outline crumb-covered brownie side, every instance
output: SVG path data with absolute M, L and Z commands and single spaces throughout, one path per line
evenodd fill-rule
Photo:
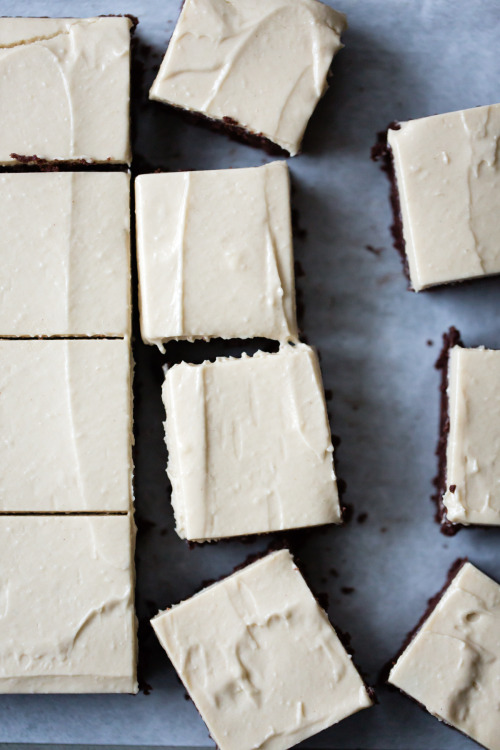
M 246 750 L 264 746 L 278 750 L 284 750 L 372 704 L 369 693 L 333 628 L 294 563 L 288 550 L 282 550 L 266 556 L 155 617 L 152 624 L 159 639 L 221 750 Z
M 342 46 L 339 38 L 346 27 L 346 16 L 315 0 L 268 0 L 265 4 L 247 0 L 235 0 L 232 4 L 221 0 L 185 0 L 166 54 L 150 92 L 151 98 L 216 121 L 223 130 L 225 124 L 234 135 L 249 135 L 252 140 L 272 142 L 291 155 L 298 153 L 307 123 L 317 103 L 327 88 L 327 77 L 333 57 Z
M 497 162 L 496 149 L 500 133 L 500 103 L 486 106 L 402 122 L 387 131 L 387 145 L 390 150 L 401 213 L 404 242 L 412 287 L 417 292 L 430 287 L 500 273 L 500 215 L 498 211 L 500 196 L 500 168 Z
M 248 338 L 263 337 L 280 341 L 297 340 L 298 333 L 296 320 L 289 176 L 286 162 L 274 162 L 263 167 L 140 175 L 136 181 L 137 248 L 142 339 L 146 342 L 160 346 L 171 339 Z
M 438 465 L 437 474 L 433 481 L 435 491 L 431 497 L 436 506 L 435 518 L 437 522 L 441 524 L 441 529 L 444 534 L 452 536 L 461 528 L 456 524 L 452 524 L 446 517 L 446 509 L 443 503 L 443 499 L 447 486 L 446 480 L 447 474 L 447 448 L 450 425 L 449 416 L 448 383 L 449 354 L 451 349 L 456 346 L 464 346 L 460 333 L 453 325 L 449 331 L 443 334 L 443 345 L 434 367 L 440 372 L 441 376 L 439 389 L 440 397 L 438 442 L 435 453 L 437 457 Z
M 0 103 L 2 114 L 0 125 L 0 164 L 15 164 L 18 157 L 51 161 L 75 161 L 117 163 L 131 163 L 129 110 L 130 92 L 130 37 L 135 22 L 127 16 L 78 19 L 52 18 L 0 18 Z
M 475 740 L 490 750 L 499 750 L 500 714 L 498 710 L 498 685 L 500 681 L 500 585 L 466 561 L 459 561 L 453 572 L 453 577 L 432 608 L 397 660 L 389 675 L 389 682 L 420 704 L 433 715 Z
M 341 522 L 341 511 L 332 457 L 333 451 L 319 365 L 315 351 L 303 344 L 283 346 L 275 355 L 259 352 L 252 357 L 222 358 L 197 365 L 181 363 L 167 370 L 163 387 L 163 398 L 166 414 L 166 441 L 169 454 L 167 470 L 172 484 L 172 503 L 176 519 L 176 530 L 181 538 L 197 541 L 291 529 Z

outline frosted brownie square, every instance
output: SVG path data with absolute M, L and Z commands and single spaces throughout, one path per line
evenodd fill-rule
M 450 349 L 447 370 L 447 417 L 446 470 L 444 490 L 442 500 L 445 512 L 445 520 L 454 524 L 471 524 L 500 525 L 500 351 L 482 348 L 468 349 L 456 344 Z
M 372 704 L 367 690 L 324 612 L 319 606 L 287 550 L 281 550 L 262 559 L 157 616 L 152 621 L 156 634 L 207 725 L 213 739 L 221 750 L 249 750 L 262 747 L 284 750 Z
M 0 106 L 2 113 L 0 125 L 0 165 L 16 162 L 16 156 L 33 157 L 44 160 L 84 161 L 129 163 L 131 158 L 129 123 L 130 75 L 130 35 L 133 23 L 129 17 L 106 17 L 79 19 L 49 18 L 0 18 Z
M 315 353 L 305 344 L 285 346 L 276 354 L 258 353 L 252 357 L 222 358 L 199 365 L 178 364 L 167 371 L 163 388 L 163 399 L 166 411 L 166 442 L 169 454 L 167 471 L 172 484 L 172 500 L 178 536 L 191 540 L 205 540 L 341 522 L 341 512 L 332 458 L 333 451 L 319 365 Z
M 130 274 L 130 180 L 127 174 L 116 172 L 47 172 L 43 173 L 0 173 L 0 253 L 3 261 L 0 270 L 0 336 L 24 337 L 43 336 L 124 336 L 130 334 L 131 305 Z
M 151 98 L 199 115 L 228 130 L 266 146 L 274 144 L 292 156 L 298 153 L 306 126 L 318 101 L 327 89 L 327 77 L 332 60 L 341 47 L 340 37 L 346 26 L 346 16 L 315 0 L 268 0 L 264 3 L 257 3 L 252 0 L 186 0 L 159 71 L 150 92 Z
M 142 175 L 136 179 L 137 247 L 140 285 L 141 331 L 144 341 L 160 345 L 172 339 L 264 337 L 284 341 L 297 337 L 288 167 L 285 162 L 276 162 L 262 167 L 224 170 Z
M 486 106 L 403 122 L 388 130 L 387 140 L 391 152 L 399 197 L 404 245 L 411 283 L 416 292 L 431 286 L 500 273 L 500 172 L 497 157 L 497 145 L 500 134 L 500 104 Z
M 500 585 L 466 562 L 457 572 L 429 614 L 420 626 L 390 672 L 389 682 L 418 702 L 436 717 L 459 730 L 490 750 L 497 750 L 500 746 L 500 714 L 498 705 L 500 677 Z
M 134 609 L 133 526 L 129 515 L 116 516 L 0 516 L 0 693 L 137 693 L 136 670 L 136 625 Z
M 129 511 L 131 504 L 132 461 L 131 454 L 132 435 L 130 346 L 128 340 L 1 340 L 0 345 L 0 423 L 2 427 L 0 446 L 0 512 L 108 512 Z

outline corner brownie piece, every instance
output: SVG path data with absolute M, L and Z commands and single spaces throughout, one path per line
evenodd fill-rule
M 490 750 L 498 750 L 500 746 L 500 716 L 499 703 L 500 669 L 500 585 L 466 561 L 460 568 L 393 666 L 389 676 L 389 682 L 418 702 L 437 718 L 456 728 Z
M 292 156 L 298 153 L 308 121 L 317 103 L 327 88 L 326 79 L 333 57 L 342 46 L 340 36 L 346 27 L 346 16 L 315 0 L 268 0 L 264 3 L 253 0 L 186 0 L 165 56 L 150 92 L 150 97 L 192 113 L 196 113 L 243 136 L 248 134 L 277 145 Z
M 263 558 L 152 619 L 153 628 L 208 727 L 220 750 L 250 750 L 255 747 L 284 750 L 372 704 L 368 691 L 324 612 L 320 607 L 294 563 L 288 550 L 281 550 Z
M 163 347 L 163 343 L 173 339 L 245 338 L 264 337 L 281 341 L 297 339 L 289 176 L 286 162 L 274 162 L 263 167 L 141 175 L 136 180 L 137 247 L 140 291 L 141 330 L 143 341 Z
M 387 139 L 394 170 L 401 214 L 404 249 L 408 263 L 411 284 L 416 292 L 432 286 L 500 273 L 500 171 L 497 158 L 497 145 L 500 134 L 500 103 L 403 122 L 389 128 Z M 392 206 L 397 206 L 397 197 Z
M 24 161 L 29 157 L 50 160 L 129 163 L 131 159 L 129 117 L 130 81 L 130 35 L 133 23 L 129 17 L 106 17 L 79 19 L 50 18 L 4 18 L 0 21 L 0 164 L 15 164 L 18 155 Z
M 137 653 L 134 595 L 133 547 L 134 527 L 130 516 L 12 516 L 0 516 L 0 693 L 137 693 L 136 665 Z
M 0 270 L 0 337 L 67 336 L 99 336 L 122 337 L 130 334 L 131 323 L 129 175 L 121 172 L 84 172 L 0 173 L 0 255 L 2 259 Z
M 283 346 L 277 354 L 258 353 L 252 357 L 222 358 L 199 365 L 178 364 L 167 371 L 163 388 L 163 397 L 166 413 L 166 440 L 169 456 L 167 469 L 172 485 L 172 503 L 176 518 L 176 530 L 181 538 L 198 541 L 341 522 L 341 512 L 332 458 L 333 452 L 319 364 L 314 351 L 304 344 Z

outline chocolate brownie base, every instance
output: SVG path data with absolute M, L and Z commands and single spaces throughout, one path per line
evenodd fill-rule
M 0 173 L 25 172 L 52 172 L 85 171 L 106 172 L 115 171 L 119 172 L 128 171 L 129 167 L 127 164 L 114 162 L 100 162 L 88 161 L 84 159 L 66 160 L 49 160 L 33 155 L 25 155 L 14 153 L 9 154 L 17 162 L 10 164 L 0 166 Z
M 435 520 L 441 525 L 441 532 L 448 536 L 452 536 L 460 530 L 461 525 L 450 522 L 447 518 L 443 498 L 446 488 L 447 460 L 447 445 L 450 426 L 449 415 L 449 403 L 447 391 L 448 387 L 448 367 L 450 350 L 455 346 L 464 346 L 459 332 L 453 325 L 443 336 L 443 345 L 434 367 L 441 372 L 439 435 L 435 453 L 438 460 L 437 476 L 432 480 L 435 490 L 431 497 L 436 506 Z M 448 488 L 453 492 L 453 487 Z
M 243 143 L 252 147 L 261 149 L 270 155 L 275 156 L 282 156 L 289 157 L 290 153 L 272 141 L 261 133 L 257 134 L 247 129 L 230 117 L 225 116 L 220 120 L 212 118 L 200 112 L 187 110 L 179 106 L 163 102 L 158 102 L 161 104 L 179 112 L 186 121 L 212 131 L 223 133 L 233 140 Z
M 399 254 L 401 259 L 404 273 L 409 283 L 407 287 L 411 288 L 408 260 L 406 253 L 399 193 L 395 171 L 392 150 L 387 141 L 387 134 L 389 129 L 396 130 L 400 130 L 400 124 L 397 122 L 391 122 L 386 130 L 382 131 L 377 134 L 377 140 L 371 151 L 371 159 L 376 162 L 380 162 L 381 169 L 386 174 L 390 184 L 390 190 L 389 195 L 393 218 L 393 222 L 390 228 L 393 240 L 393 245 Z

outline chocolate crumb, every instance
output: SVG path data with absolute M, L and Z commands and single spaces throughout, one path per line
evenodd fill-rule
M 342 587 L 341 588 L 341 592 L 346 595 L 349 595 L 356 591 L 354 587 L 344 586 Z
M 358 515 L 357 520 L 358 523 L 361 524 L 365 523 L 368 517 L 368 513 L 367 512 L 363 512 Z
M 384 248 L 380 247 L 376 247 L 370 244 L 366 244 L 368 245 L 365 245 L 365 249 L 374 254 L 378 256 L 382 253 Z
M 454 484 L 449 486 L 449 491 L 454 494 L 456 490 L 456 485 Z

